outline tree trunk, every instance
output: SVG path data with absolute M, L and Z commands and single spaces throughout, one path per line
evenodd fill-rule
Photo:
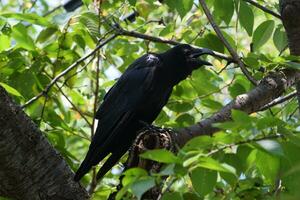
M 67 164 L 62 157 L 49 143 L 44 135 L 23 111 L 20 107 L 15 104 L 2 87 L 0 87 L 0 174 L 0 196 L 3 196 L 15 199 L 27 200 L 38 200 L 42 199 L 53 200 L 84 200 L 90 198 L 84 188 L 72 180 L 74 175 Z

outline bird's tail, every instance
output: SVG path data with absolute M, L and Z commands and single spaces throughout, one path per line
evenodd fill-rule
M 112 153 L 112 155 L 110 156 L 99 170 L 97 174 L 97 180 L 102 179 L 105 174 L 114 166 L 126 151 L 125 152 L 121 151 L 123 152 L 118 152 Z
M 78 182 L 91 168 L 92 166 L 89 164 L 88 163 L 86 160 L 84 160 L 77 171 L 74 177 L 74 181 Z
M 99 149 L 90 148 L 84 160 L 77 171 L 74 178 L 74 181 L 79 181 L 92 167 L 96 165 L 109 154 L 109 152 L 108 150 L 104 151 L 97 155 L 96 154 L 95 152 L 99 152 Z

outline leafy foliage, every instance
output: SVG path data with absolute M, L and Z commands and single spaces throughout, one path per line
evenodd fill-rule
M 101 15 L 97 14 L 99 8 L 87 0 L 83 1 L 85 5 L 70 14 L 61 8 L 46 16 L 54 6 L 46 1 L 39 1 L 34 6 L 29 0 L 20 5 L 15 1 L 9 0 L 0 7 L 0 83 L 15 99 L 21 105 L 42 92 L 55 77 L 96 47 L 100 39 L 102 41 L 116 32 L 114 24 L 117 21 L 124 30 L 134 30 L 140 33 L 213 49 L 218 52 L 228 54 L 222 42 L 213 31 L 197 1 L 188 0 L 184 1 L 174 0 L 156 1 L 152 0 L 100 1 Z M 292 99 L 263 112 L 255 113 L 250 116 L 243 112 L 234 110 L 232 114 L 232 121 L 214 125 L 222 130 L 212 137 L 205 136 L 193 138 L 176 155 L 165 150 L 156 150 L 145 152 L 142 157 L 165 163 L 161 172 L 152 174 L 141 169 L 129 169 L 124 173 L 123 188 L 117 193 L 117 199 L 131 199 L 133 194 L 138 200 L 150 188 L 159 184 L 163 187 L 163 200 L 173 199 L 224 199 L 224 195 L 227 199 L 271 199 L 277 197 L 299 199 L 300 159 L 298 155 L 300 151 L 299 117 L 297 101 Z M 100 49 L 99 53 L 80 63 L 57 81 L 46 94 L 25 108 L 26 112 L 44 132 L 55 148 L 61 153 L 72 168 L 76 171 L 87 150 L 95 123 L 93 117 L 104 96 L 115 80 L 135 59 L 148 52 L 162 52 L 170 47 L 164 43 L 157 43 L 134 37 L 118 36 Z M 238 51 L 249 70 L 259 79 L 269 72 L 284 67 L 299 69 L 298 57 L 289 56 L 284 50 L 287 45 L 287 39 L 281 21 L 265 13 L 242 0 L 213 0 L 207 2 L 217 24 L 231 45 Z M 219 110 L 233 98 L 250 90 L 252 86 L 243 74 L 231 64 L 208 56 L 207 59 L 213 63 L 214 67 L 202 68 L 196 71 L 186 80 L 176 86 L 168 103 L 155 122 L 157 125 L 175 128 L 189 126 Z M 115 189 L 122 169 L 115 167 L 103 180 L 94 191 L 94 199 L 106 199 Z M 122 20 L 133 8 L 140 13 L 133 22 L 129 20 Z M 263 0 L 257 2 L 272 8 L 277 7 L 277 1 Z M 88 186 L 92 179 L 92 172 L 82 180 L 83 185 Z

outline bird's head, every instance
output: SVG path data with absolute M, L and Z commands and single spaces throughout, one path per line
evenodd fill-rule
M 176 46 L 171 50 L 177 52 L 174 54 L 180 56 L 181 59 L 184 59 L 184 61 L 189 69 L 191 71 L 196 69 L 204 65 L 212 65 L 212 64 L 206 61 L 201 59 L 201 56 L 204 55 L 214 55 L 214 53 L 212 50 L 204 48 L 195 48 L 187 44 L 181 44 Z

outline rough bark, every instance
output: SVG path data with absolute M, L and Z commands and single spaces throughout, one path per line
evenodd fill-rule
M 288 38 L 288 41 L 291 55 L 294 55 L 299 56 L 300 54 L 300 23 L 299 25 L 300 17 L 300 13 L 299 15 L 300 7 L 300 1 L 298 0 L 284 0 L 280 1 L 280 11 L 282 18 L 284 27 L 285 27 Z M 300 107 L 300 82 L 297 82 L 296 87 L 297 92 L 298 104 Z
M 0 196 L 3 196 L 15 199 L 27 200 L 39 200 L 44 199 L 51 200 L 82 200 L 90 198 L 84 188 L 77 183 L 73 181 L 74 174 L 61 156 L 49 143 L 44 135 L 23 111 L 20 107 L 15 104 L 2 87 L 0 87 L 0 162 Z

